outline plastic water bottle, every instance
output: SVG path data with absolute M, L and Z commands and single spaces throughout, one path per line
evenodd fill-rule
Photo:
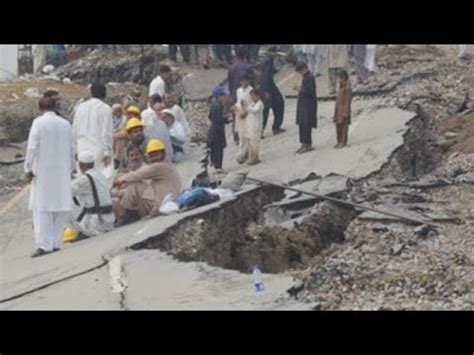
M 264 286 L 263 282 L 261 278 L 261 273 L 260 269 L 258 265 L 255 265 L 253 268 L 254 283 L 255 293 L 257 294 L 261 294 L 264 290 Z

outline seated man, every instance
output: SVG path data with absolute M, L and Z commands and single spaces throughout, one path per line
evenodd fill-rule
M 119 158 L 122 154 L 123 149 L 126 143 L 126 135 L 122 134 L 125 127 L 127 119 L 123 114 L 122 106 L 118 102 L 112 106 L 113 120 L 113 134 L 114 164 L 117 169 L 119 162 Z
M 123 196 L 114 206 L 114 210 L 119 221 L 119 224 L 127 224 L 144 217 L 152 217 L 158 215 L 160 206 L 162 201 L 168 194 L 172 194 L 175 201 L 181 193 L 181 184 L 180 177 L 175 167 L 165 160 L 166 155 L 165 146 L 162 142 L 156 139 L 151 139 L 147 146 L 148 165 L 144 165 L 140 169 L 128 173 L 121 176 L 117 179 L 117 183 L 126 185 Z
M 168 109 L 164 109 L 161 114 L 161 119 L 166 125 L 169 131 L 169 134 L 171 139 L 171 143 L 173 150 L 175 154 L 173 159 L 177 160 L 176 153 L 184 153 L 184 147 L 188 140 L 188 138 L 184 128 L 182 124 L 176 120 L 173 111 Z
M 81 151 L 78 155 L 79 168 L 82 173 L 72 181 L 72 193 L 74 201 L 73 211 L 68 214 L 66 221 L 66 227 L 72 228 L 81 233 L 83 237 L 92 237 L 113 230 L 115 217 L 112 210 L 112 202 L 106 178 L 100 170 L 94 168 L 95 157 L 93 153 L 85 151 Z
M 190 137 L 191 135 L 191 130 L 185 113 L 182 108 L 178 105 L 176 104 L 175 99 L 173 95 L 167 92 L 164 96 L 164 108 L 172 111 L 177 122 L 178 121 L 184 128 L 187 136 Z
M 126 155 L 123 148 L 127 145 L 128 139 L 126 128 L 128 121 L 133 118 L 141 119 L 141 115 L 139 107 L 135 105 L 129 105 L 125 112 L 125 116 L 123 122 L 119 130 L 114 130 L 113 135 L 114 147 L 118 148 L 114 148 L 115 155 L 114 158 L 114 165 L 115 169 L 120 169 L 120 161 L 122 156 Z
M 129 172 L 138 170 L 144 164 L 143 160 L 143 155 L 139 147 L 135 146 L 132 142 L 129 142 L 126 149 L 127 159 L 128 164 L 127 164 L 126 168 L 121 171 L 115 178 L 113 184 L 111 192 L 112 199 L 121 198 L 123 197 L 124 187 L 120 184 L 117 183 L 117 179 L 124 174 Z
M 144 127 L 143 122 L 136 118 L 132 118 L 127 122 L 127 126 L 126 128 L 128 140 L 140 148 L 143 154 L 150 139 L 158 139 L 164 143 L 166 150 L 166 157 L 167 161 L 172 162 L 173 152 L 171 141 L 168 130 L 164 122 L 160 121 L 148 127 Z M 120 166 L 123 171 L 127 166 L 127 157 L 123 153 Z

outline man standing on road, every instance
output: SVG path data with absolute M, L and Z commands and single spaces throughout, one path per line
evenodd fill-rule
M 183 59 L 183 62 L 189 65 L 190 63 L 191 49 L 191 45 L 182 44 L 178 45 L 174 44 L 169 44 L 168 47 L 169 58 L 174 62 L 177 62 L 177 55 L 178 47 L 180 51 Z
M 75 151 L 90 151 L 96 156 L 96 169 L 104 170 L 110 166 L 113 153 L 113 125 L 112 110 L 110 106 L 103 102 L 106 96 L 106 89 L 105 85 L 96 83 L 91 86 L 91 90 L 92 98 L 78 106 L 74 119 L 72 128 L 75 147 Z M 107 178 L 109 173 L 104 172 Z
M 263 93 L 265 107 L 263 113 L 264 121 L 262 131 L 262 139 L 267 122 L 270 110 L 272 109 L 274 117 L 273 127 L 272 128 L 273 134 L 278 134 L 283 132 L 286 130 L 281 128 L 284 116 L 284 100 L 280 91 L 274 81 L 274 76 L 277 71 L 274 66 L 274 59 L 277 55 L 278 50 L 276 46 L 272 46 L 268 50 L 267 56 L 262 64 L 260 84 L 260 89 Z
M 357 44 L 359 45 L 352 45 L 352 54 L 354 58 L 356 66 L 356 75 L 359 83 L 364 84 L 365 84 L 368 78 L 369 71 L 368 70 L 365 64 L 366 63 L 367 49 L 367 45 L 363 45 Z
M 329 79 L 328 81 L 330 94 L 332 95 L 336 93 L 336 86 L 337 84 L 336 75 L 339 70 L 346 69 L 348 66 L 348 50 L 347 45 L 327 45 L 327 59 L 328 75 Z
M 319 76 L 322 74 L 321 71 L 322 63 L 326 54 L 326 49 L 327 45 L 304 45 L 304 53 L 306 54 L 307 62 L 309 68 L 315 76 Z
M 296 118 L 296 122 L 299 127 L 299 134 L 301 146 L 296 153 L 300 154 L 308 152 L 315 149 L 312 146 L 312 129 L 317 127 L 317 105 L 316 86 L 315 79 L 305 62 L 298 62 L 295 70 L 303 77 L 301 86 L 295 85 L 294 88 L 298 92 L 298 96 Z
M 228 123 L 224 113 L 224 105 L 226 104 L 228 97 L 223 87 L 218 86 L 213 89 L 212 94 L 215 100 L 211 106 L 209 115 L 210 125 L 207 138 L 207 146 L 210 150 L 210 160 L 217 173 L 222 173 L 224 172 L 222 168 L 224 150 L 226 146 L 225 128 L 225 124 Z
M 337 143 L 334 148 L 339 149 L 347 146 L 348 136 L 348 128 L 351 122 L 351 110 L 352 92 L 349 79 L 349 74 L 344 70 L 338 71 L 337 77 L 340 85 L 336 100 L 334 119 L 336 127 L 336 131 Z
M 31 257 L 38 257 L 59 249 L 61 244 L 63 228 L 67 213 L 72 210 L 71 175 L 74 170 L 74 151 L 71 126 L 69 122 L 55 114 L 55 101 L 51 98 L 43 97 L 39 103 L 40 116 L 34 120 L 29 134 L 25 166 L 25 171 L 27 175 L 27 179 L 31 184 L 29 207 L 33 214 L 34 236 L 37 249 Z

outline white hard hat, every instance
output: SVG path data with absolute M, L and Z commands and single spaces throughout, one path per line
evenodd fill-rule
M 95 161 L 95 155 L 91 152 L 87 151 L 83 151 L 78 154 L 78 161 L 82 163 L 87 164 L 94 163 Z

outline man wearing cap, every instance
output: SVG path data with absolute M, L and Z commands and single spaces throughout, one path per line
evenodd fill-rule
M 166 150 L 166 161 L 173 162 L 173 150 L 168 129 L 165 123 L 159 120 L 154 124 L 144 128 L 143 122 L 136 118 L 132 118 L 127 123 L 126 131 L 127 131 L 128 140 L 140 148 L 143 154 L 145 154 L 146 146 L 151 139 L 158 139 L 163 142 L 164 142 Z M 120 166 L 122 170 L 127 166 L 127 157 L 123 153 Z
M 125 185 L 123 196 L 114 203 L 114 210 L 120 224 L 125 224 L 147 216 L 151 217 L 159 214 L 159 208 L 163 199 L 170 193 L 175 201 L 181 192 L 181 182 L 180 177 L 175 167 L 166 161 L 165 145 L 159 139 L 153 139 L 148 142 L 146 149 L 146 153 L 148 158 L 148 164 L 135 171 L 130 172 L 117 178 L 117 183 Z
M 207 141 L 207 145 L 210 149 L 210 159 L 217 172 L 223 172 L 222 168 L 223 160 L 223 153 L 226 146 L 225 128 L 225 124 L 230 122 L 224 117 L 224 106 L 227 100 L 227 95 L 224 88 L 220 86 L 213 88 L 212 94 L 215 100 L 211 106 L 209 116 L 211 123 L 208 133 Z
M 72 192 L 74 204 L 72 212 L 68 214 L 65 225 L 79 232 L 85 237 L 91 237 L 108 232 L 113 229 L 115 217 L 112 208 L 112 201 L 106 178 L 101 171 L 95 168 L 95 155 L 91 152 L 85 151 L 81 151 L 78 155 L 79 168 L 82 173 L 72 181 Z
M 110 106 L 103 102 L 106 96 L 106 87 L 102 84 L 93 84 L 91 87 L 92 98 L 89 100 L 79 105 L 76 111 L 72 127 L 76 152 L 85 151 L 90 151 L 96 156 L 96 169 L 103 169 L 110 166 L 113 153 L 113 127 L 112 110 Z
M 181 124 L 184 128 L 187 136 L 190 137 L 191 133 L 191 130 L 185 113 L 182 108 L 178 105 L 176 103 L 174 95 L 170 93 L 166 93 L 164 96 L 164 108 L 172 111 L 174 115 L 175 120 Z
M 56 105 L 55 99 L 44 97 L 39 102 L 39 111 L 41 115 L 33 121 L 29 134 L 24 168 L 27 175 L 27 179 L 31 184 L 29 207 L 33 214 L 34 238 L 37 249 L 32 257 L 41 256 L 60 248 L 64 223 L 67 214 L 72 208 L 71 183 L 71 174 L 74 169 L 74 151 L 71 124 L 66 120 L 58 116 L 54 112 Z
M 188 137 L 185 130 L 184 126 L 179 122 L 175 119 L 174 112 L 169 109 L 164 109 L 161 114 L 161 119 L 166 125 L 168 129 L 171 140 L 171 144 L 173 149 L 174 155 L 175 160 L 179 159 L 176 157 L 177 153 L 184 153 L 184 147 L 188 141 Z

